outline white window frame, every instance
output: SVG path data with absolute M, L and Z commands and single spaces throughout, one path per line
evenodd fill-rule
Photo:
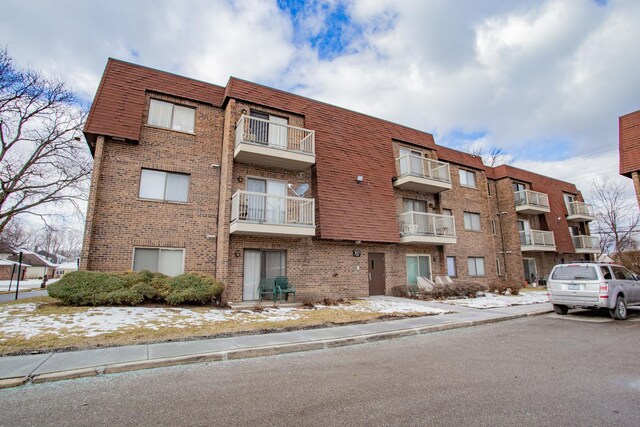
M 138 191 L 138 198 L 142 200 L 150 200 L 184 204 L 189 203 L 190 199 L 191 174 L 161 170 L 149 168 L 141 168 Z M 140 194 L 142 187 L 142 175 L 145 170 L 164 173 L 165 174 L 163 194 L 163 199 L 156 198 L 142 197 Z M 167 178 L 170 174 L 174 175 L 178 175 L 187 176 L 188 180 L 187 185 L 187 199 L 186 201 L 167 199 Z
M 449 275 L 451 277 L 458 277 L 457 260 L 455 256 L 446 256 L 446 265 L 447 275 Z M 452 259 L 453 261 L 453 265 L 454 275 L 450 274 L 449 267 L 449 259 Z
M 459 175 L 460 185 L 464 187 L 471 188 L 477 188 L 476 175 L 477 174 L 473 171 L 468 170 L 464 169 L 459 169 Z M 469 186 L 469 177 L 470 175 L 473 179 L 473 184 Z M 463 181 L 463 177 L 464 175 L 464 179 Z
M 147 120 L 147 125 L 164 129 L 191 134 L 195 134 L 196 108 L 191 106 L 183 105 L 168 101 L 155 98 L 150 98 L 149 103 L 148 115 Z M 150 123 L 151 117 L 151 102 L 157 102 L 164 103 L 172 105 L 171 117 L 169 127 L 157 124 Z M 174 117 L 175 107 L 179 107 L 193 110 L 193 130 L 189 131 L 189 130 L 174 129 Z
M 463 225 L 465 230 L 468 231 L 472 231 L 479 232 L 482 230 L 481 221 L 481 215 L 477 213 L 464 211 L 466 212 L 463 212 Z M 478 219 L 478 227 L 477 229 L 473 228 L 473 219 L 471 218 L 475 218 L 476 216 Z M 470 220 L 469 219 L 471 228 L 467 228 L 467 216 L 469 216 Z
M 410 257 L 424 257 L 428 258 L 429 262 L 429 269 L 430 271 L 429 280 L 433 280 L 433 266 L 431 256 L 430 254 L 406 254 L 405 257 L 405 274 L 407 269 L 406 259 Z M 418 259 L 418 270 L 420 264 Z M 407 285 L 408 283 L 408 276 L 407 278 Z M 424 276 L 417 276 L 420 277 L 426 277 Z M 420 273 L 419 270 L 418 273 Z
M 486 275 L 486 267 L 485 258 L 483 257 L 468 257 L 468 275 L 471 277 L 485 277 Z M 483 274 L 477 274 L 478 268 L 478 260 L 482 260 L 483 272 Z M 476 274 L 472 274 L 471 272 L 470 263 L 473 259 L 474 261 L 474 268 L 476 272 Z
M 492 229 L 492 233 L 494 236 L 497 235 L 497 229 L 496 220 L 492 219 L 491 221 Z
M 492 197 L 492 193 L 490 181 L 488 179 L 487 181 L 487 188 L 488 196 L 491 197 Z
M 158 258 L 160 255 L 160 251 L 165 250 L 178 251 L 178 250 L 182 252 L 182 264 L 181 268 L 182 272 L 179 274 L 184 274 L 185 268 L 186 252 L 185 248 L 167 247 L 140 246 L 134 246 L 132 250 L 131 270 L 134 271 L 135 253 L 136 249 L 147 249 L 158 250 Z M 159 265 L 159 258 L 158 260 L 158 267 Z

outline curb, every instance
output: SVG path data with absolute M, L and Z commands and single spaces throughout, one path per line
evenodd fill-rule
M 431 325 L 422 327 L 348 337 L 301 343 L 287 344 L 224 351 L 166 358 L 120 363 L 99 367 L 87 368 L 32 375 L 28 377 L 9 378 L 0 380 L 0 389 L 15 387 L 27 384 L 34 384 L 125 372 L 188 364 L 205 363 L 252 358 L 334 348 L 380 341 L 476 326 L 529 317 L 550 313 L 552 309 L 545 309 L 526 313 L 504 316 L 473 321 L 466 321 L 436 325 Z

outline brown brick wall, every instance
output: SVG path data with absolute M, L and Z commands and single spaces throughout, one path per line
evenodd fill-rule
M 636 172 L 632 172 L 632 178 L 634 183 L 634 187 L 636 192 L 639 208 L 640 206 L 640 173 Z
M 216 247 L 214 239 L 206 236 L 217 234 L 219 180 L 219 168 L 211 165 L 220 164 L 223 115 L 221 110 L 207 105 L 165 96 L 153 96 L 169 101 L 196 107 L 196 121 L 194 135 L 143 125 L 139 145 L 106 139 L 95 167 L 100 171 L 92 177 L 92 190 L 95 200 L 88 216 L 87 231 L 90 235 L 90 244 L 86 245 L 83 255 L 82 268 L 104 271 L 130 270 L 132 266 L 133 250 L 136 246 L 185 248 L 185 271 L 199 271 L 215 274 Z M 189 201 L 185 203 L 143 200 L 137 198 L 142 167 L 190 174 Z M 146 123 L 149 94 L 142 121 Z

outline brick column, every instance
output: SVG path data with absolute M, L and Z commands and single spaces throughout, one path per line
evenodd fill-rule
M 98 183 L 100 179 L 104 144 L 104 136 L 97 136 L 94 154 L 94 160 L 90 188 L 83 241 L 79 270 L 89 270 L 91 267 L 89 260 L 91 241 L 93 230 L 93 222 L 98 190 Z
M 640 206 L 640 171 L 636 171 L 632 173 L 632 178 L 633 180 L 638 202 L 639 208 Z

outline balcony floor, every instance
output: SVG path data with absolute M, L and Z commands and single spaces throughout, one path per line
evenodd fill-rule
M 566 217 L 566 221 L 570 221 L 589 222 L 595 220 L 595 217 L 583 214 L 573 214 L 575 215 L 570 215 Z
M 451 183 L 423 177 L 411 175 L 406 175 L 401 177 L 400 177 L 393 183 L 394 187 L 415 191 L 433 193 L 438 193 L 452 188 Z
M 303 170 L 315 164 L 315 155 L 306 153 L 276 148 L 260 144 L 242 142 L 235 147 L 234 154 L 234 159 L 239 162 L 243 163 L 254 164 L 269 167 L 276 167 L 293 170 Z
M 548 213 L 550 212 L 550 208 L 542 206 L 536 205 L 525 204 L 523 205 L 516 206 L 516 212 L 519 213 L 533 215 Z
M 583 254 L 598 254 L 600 253 L 600 249 L 598 248 L 579 248 L 575 249 L 576 253 Z
M 425 235 L 409 235 L 405 236 L 400 236 L 400 244 L 416 244 L 433 245 L 456 244 L 458 239 L 455 237 L 433 236 Z
M 288 237 L 311 237 L 315 236 L 315 226 L 309 225 L 287 224 L 272 224 L 243 221 L 236 221 L 230 224 L 230 234 L 237 235 L 273 236 Z
M 531 245 L 522 245 L 521 248 L 521 252 L 556 252 L 556 246 L 551 246 Z

